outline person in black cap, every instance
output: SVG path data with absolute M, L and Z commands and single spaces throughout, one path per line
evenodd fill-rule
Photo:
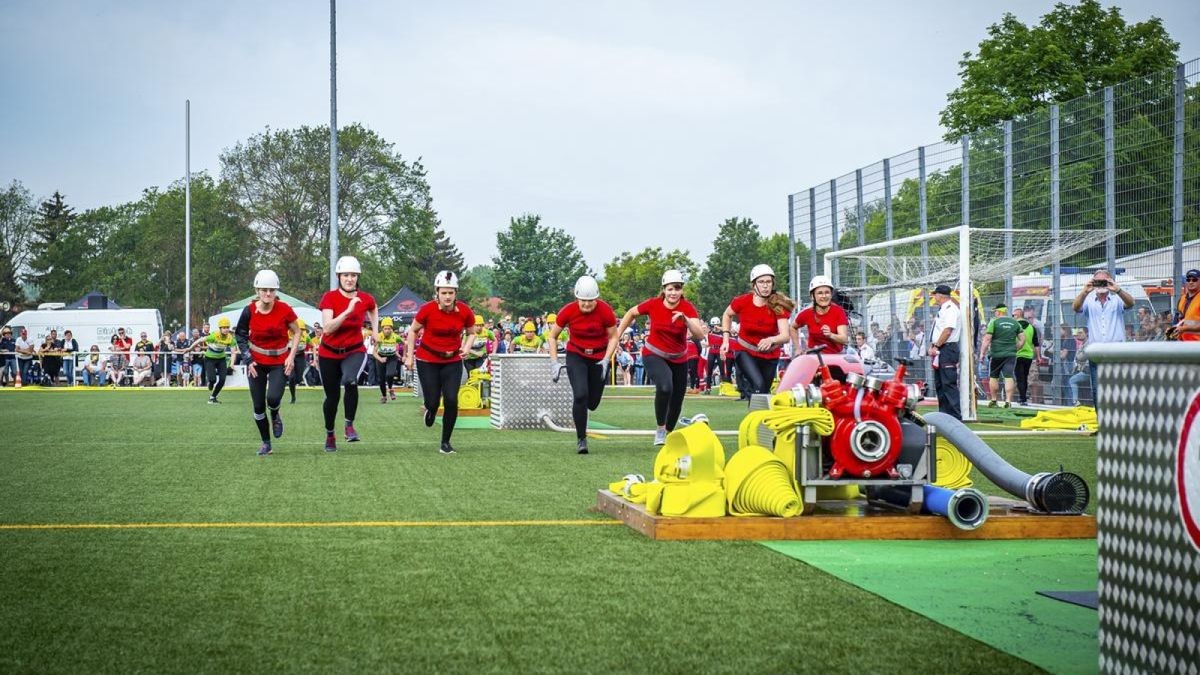
M 1179 320 L 1171 329 L 1179 341 L 1200 341 L 1200 301 L 1196 301 L 1200 293 L 1200 269 L 1189 269 L 1185 275 L 1185 287 L 1177 305 L 1177 309 Z
M 959 382 L 959 342 L 961 334 L 961 313 L 959 307 L 951 298 L 951 288 L 942 283 L 933 290 L 934 299 L 941 306 L 933 329 L 929 355 L 935 359 L 934 363 L 937 370 L 935 381 L 940 411 L 961 420 Z

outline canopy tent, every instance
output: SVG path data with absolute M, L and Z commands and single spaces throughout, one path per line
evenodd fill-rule
M 102 293 L 95 291 L 90 291 L 74 302 L 66 305 L 65 309 L 125 309 L 119 305 Z
M 411 320 L 415 315 L 418 309 L 426 300 L 407 287 L 403 287 L 391 298 L 380 306 L 379 313 L 380 318 L 387 317 L 396 317 L 406 320 Z
M 306 307 L 311 309 L 315 309 L 313 306 L 306 302 L 282 292 L 277 292 L 278 299 L 282 300 L 295 309 L 302 307 Z M 225 312 L 232 310 L 239 310 L 241 309 L 257 298 L 256 294 L 229 304 L 222 307 L 220 311 Z
M 287 294 L 279 292 L 278 297 L 294 309 L 298 317 L 310 327 L 314 324 L 321 322 L 321 311 L 305 302 Z M 254 295 L 222 307 L 220 312 L 209 317 L 208 322 L 211 328 L 215 328 L 219 319 L 223 317 L 228 318 L 234 328 L 244 308 L 257 298 Z

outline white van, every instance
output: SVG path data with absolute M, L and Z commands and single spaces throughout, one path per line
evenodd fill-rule
M 53 328 L 61 338 L 66 330 L 71 330 L 81 352 L 88 352 L 92 345 L 97 345 L 102 352 L 109 351 L 111 338 L 119 328 L 125 328 L 127 335 L 136 342 L 143 331 L 151 341 L 157 342 L 162 334 L 162 319 L 158 309 L 53 309 L 49 310 L 32 310 L 19 313 L 8 322 L 7 326 L 13 329 L 14 338 L 22 327 L 27 329 L 30 340 L 40 344 Z
M 1087 325 L 1081 315 L 1076 315 L 1072 308 L 1072 303 L 1081 290 L 1092 282 L 1093 271 L 1060 274 L 1059 302 L 1061 309 L 1061 316 L 1053 316 L 1053 305 L 1050 301 L 1052 276 L 1042 274 L 1031 274 L 1014 276 L 1012 282 L 1012 307 L 1033 307 L 1035 316 L 1047 326 L 1055 326 L 1061 318 L 1061 323 L 1074 327 Z M 1142 283 L 1133 275 L 1117 274 L 1116 280 L 1121 289 L 1129 293 L 1134 301 L 1134 307 L 1127 310 L 1125 315 L 1126 325 L 1132 325 L 1138 307 L 1146 307 L 1153 311 L 1153 307 Z

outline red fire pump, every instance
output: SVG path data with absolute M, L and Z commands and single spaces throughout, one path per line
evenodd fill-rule
M 834 432 L 823 441 L 824 450 L 834 462 L 827 475 L 833 479 L 840 479 L 845 474 L 866 479 L 886 477 L 892 479 L 900 477 L 895 466 L 902 450 L 903 438 L 900 421 L 910 395 L 910 388 L 903 382 L 906 366 L 901 362 L 892 379 L 886 381 L 849 372 L 844 383 L 835 379 L 827 366 L 823 362 L 820 366 L 822 381 L 820 388 L 823 404 L 833 415 L 835 422 Z

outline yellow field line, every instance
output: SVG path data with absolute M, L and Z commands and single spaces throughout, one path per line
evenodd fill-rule
M 240 522 L 122 523 L 0 524 L 0 530 L 108 530 L 131 529 L 201 529 L 224 528 L 343 528 L 366 527 L 388 528 L 435 527 L 513 527 L 536 526 L 600 526 L 621 525 L 621 521 L 609 520 L 513 520 L 509 521 L 349 521 L 309 522 Z

